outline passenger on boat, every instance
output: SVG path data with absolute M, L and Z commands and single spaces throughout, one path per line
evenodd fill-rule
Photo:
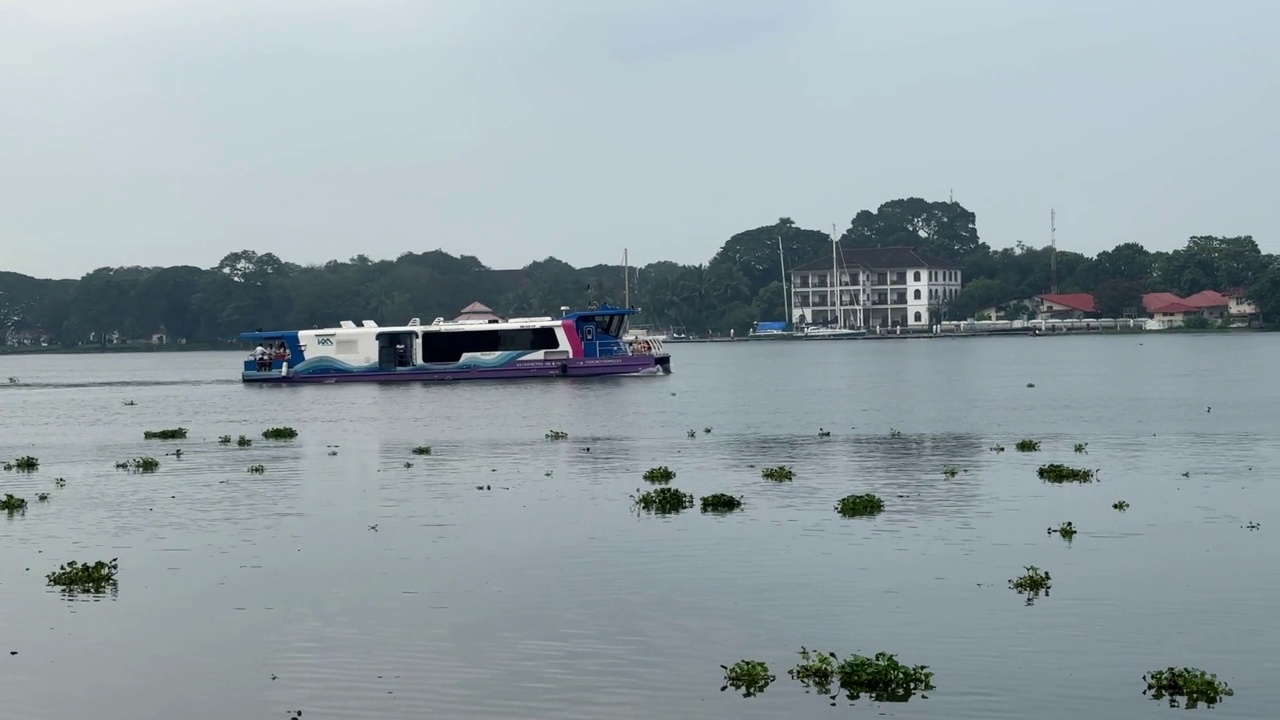
M 257 371 L 270 371 L 270 364 L 269 353 L 261 343 L 252 351 L 251 356 L 256 362 L 256 367 Z

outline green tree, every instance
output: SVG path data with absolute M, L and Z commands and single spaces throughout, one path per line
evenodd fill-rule
M 1095 307 L 1101 316 L 1107 318 L 1121 318 L 1128 314 L 1140 315 L 1142 308 L 1143 285 L 1137 280 L 1125 278 L 1114 278 L 1104 282 L 1094 291 Z

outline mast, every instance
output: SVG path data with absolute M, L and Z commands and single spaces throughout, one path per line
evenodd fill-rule
M 628 251 L 624 247 L 624 307 L 629 309 L 630 305 L 629 298 L 630 294 L 629 271 L 629 266 Z
M 1051 208 L 1051 293 L 1056 294 L 1058 291 L 1058 282 L 1056 260 L 1056 211 Z
M 840 278 L 839 267 L 837 263 L 837 253 L 839 238 L 836 227 L 833 223 L 831 236 L 832 240 L 833 274 L 833 280 L 836 294 L 835 301 L 835 305 L 837 318 L 836 329 L 843 329 L 843 322 L 841 302 Z
M 784 300 L 784 312 L 787 317 L 784 318 L 788 325 L 792 323 L 792 309 L 790 305 L 790 296 L 787 290 L 787 277 L 785 263 L 785 255 L 783 249 L 783 245 L 781 236 L 777 235 L 779 250 L 782 285 Z

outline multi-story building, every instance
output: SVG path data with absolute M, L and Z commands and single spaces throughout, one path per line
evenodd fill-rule
M 927 328 L 943 319 L 933 315 L 959 294 L 961 287 L 961 269 L 959 265 L 928 255 L 911 247 L 841 249 L 835 258 L 822 258 L 790 269 L 793 305 L 791 320 L 794 326 L 824 325 L 854 329 L 888 327 Z

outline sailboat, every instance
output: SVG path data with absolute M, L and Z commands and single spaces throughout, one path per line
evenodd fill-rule
M 826 325 L 808 325 L 794 334 L 801 339 L 850 339 L 865 335 L 865 330 L 851 329 L 843 327 L 843 315 L 841 299 L 840 280 L 840 271 L 838 259 L 839 237 L 833 224 L 832 241 L 832 289 L 835 294 L 836 322 L 834 326 Z

